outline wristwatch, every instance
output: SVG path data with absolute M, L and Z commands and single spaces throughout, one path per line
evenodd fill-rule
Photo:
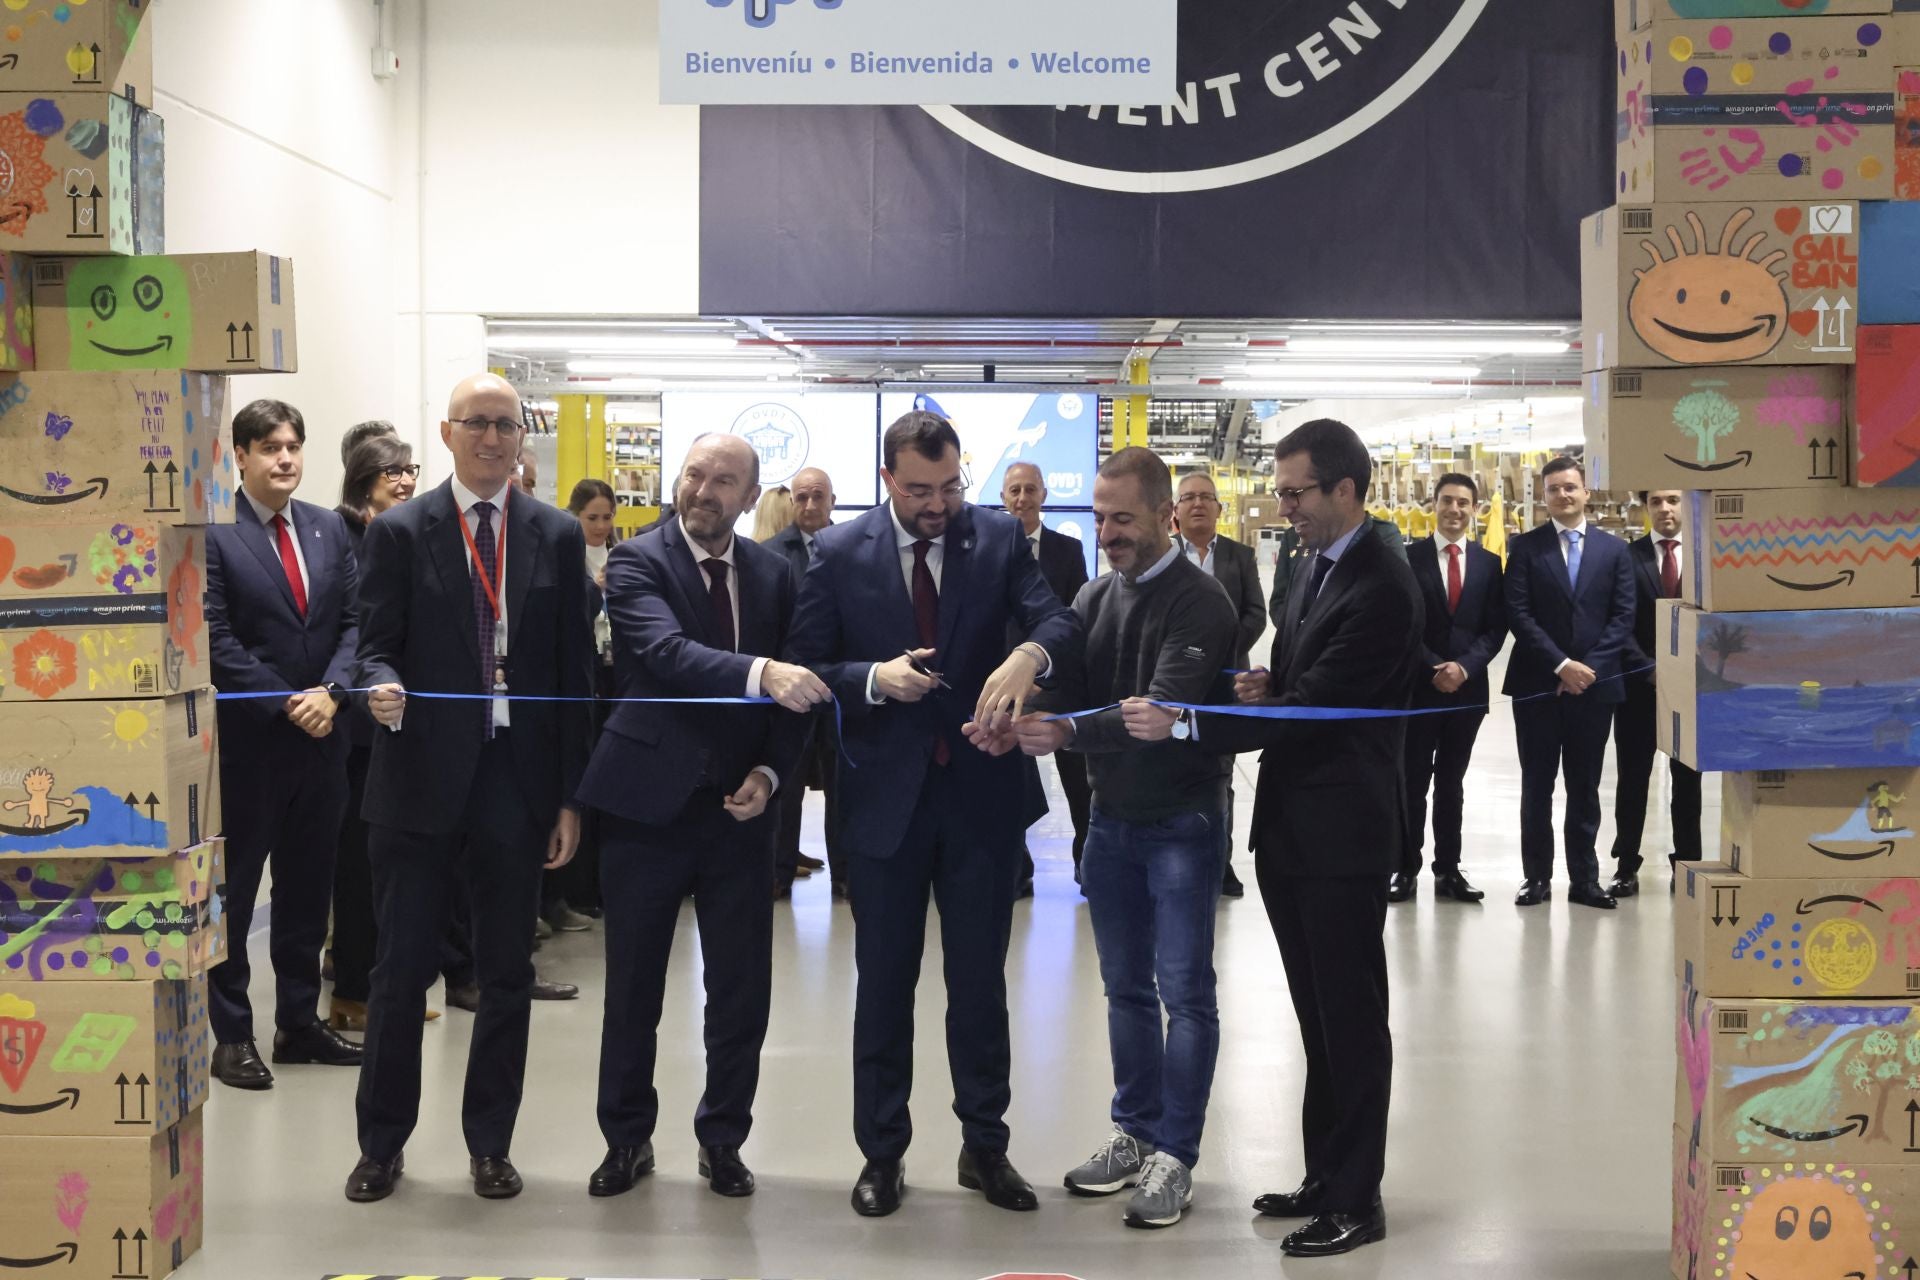
M 1176 712 L 1176 717 L 1171 729 L 1172 737 L 1176 740 L 1186 741 L 1190 738 L 1192 731 L 1192 715 L 1191 711 L 1183 709 Z
M 349 699 L 349 691 L 337 682 L 328 682 L 323 687 L 324 691 L 331 695 L 337 707 L 345 704 Z

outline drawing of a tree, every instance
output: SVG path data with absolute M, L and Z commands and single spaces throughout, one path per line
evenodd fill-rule
M 1674 423 L 1682 432 L 1695 440 L 1697 451 L 1696 461 L 1703 464 L 1718 462 L 1717 440 L 1732 434 L 1740 421 L 1740 412 L 1735 404 L 1717 391 L 1705 390 L 1690 393 L 1678 401 L 1673 412 Z
M 1705 637 L 1705 646 L 1719 658 L 1716 675 L 1724 679 L 1727 663 L 1731 657 L 1747 651 L 1747 639 L 1749 632 L 1747 628 L 1722 622 L 1714 625 Z

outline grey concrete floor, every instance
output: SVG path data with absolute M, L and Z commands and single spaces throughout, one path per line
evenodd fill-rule
M 536 1006 L 527 1093 L 513 1154 L 528 1186 L 515 1202 L 485 1203 L 470 1194 L 457 1103 L 471 1019 L 457 1012 L 426 1028 L 425 1104 L 399 1193 L 379 1206 L 350 1206 L 339 1189 L 355 1158 L 352 1071 L 290 1067 L 268 1094 L 217 1090 L 209 1106 L 206 1250 L 178 1273 L 182 1280 L 311 1280 L 325 1274 L 655 1277 L 782 1277 L 788 1280 L 971 1280 L 1001 1272 L 1062 1272 L 1092 1280 L 1139 1275 L 1540 1278 L 1607 1280 L 1665 1275 L 1673 1089 L 1671 912 L 1664 871 L 1614 914 L 1566 905 L 1516 910 L 1518 781 L 1509 716 L 1496 710 L 1482 734 L 1470 786 L 1466 870 L 1490 895 L 1480 908 L 1420 899 L 1393 909 L 1388 928 L 1397 1060 L 1386 1198 L 1390 1238 L 1342 1260 L 1291 1262 L 1277 1248 L 1287 1228 L 1251 1214 L 1253 1196 L 1297 1181 L 1301 1065 L 1296 1030 L 1247 853 L 1236 857 L 1249 897 L 1220 907 L 1221 1050 L 1193 1211 L 1178 1228 L 1149 1234 L 1122 1228 L 1119 1202 L 1070 1199 L 1059 1179 L 1104 1137 L 1110 1083 L 1103 1005 L 1086 910 L 1072 882 L 1063 805 L 1035 831 L 1036 898 L 1019 906 L 1008 969 L 1014 1033 L 1013 1159 L 1041 1191 L 1039 1213 L 1008 1215 L 954 1186 L 958 1128 L 949 1111 L 934 930 L 919 1014 L 915 1140 L 905 1209 L 886 1221 L 858 1219 L 846 1201 L 861 1160 L 850 1135 L 849 1049 L 854 978 L 851 916 L 817 876 L 776 910 L 775 1007 L 753 1139 L 744 1152 L 760 1181 L 755 1198 L 723 1201 L 695 1177 L 691 1116 L 701 1087 L 699 956 L 690 911 L 683 912 L 661 1042 L 659 1173 L 621 1199 L 590 1200 L 584 1183 L 603 1152 L 593 1113 L 603 968 L 598 931 L 555 939 L 539 955 L 543 973 L 584 987 L 578 1003 Z M 1663 809 L 1649 820 L 1648 855 L 1661 867 L 1670 843 Z M 1240 760 L 1238 826 L 1244 843 L 1255 760 Z M 257 937 L 256 1008 L 270 1008 L 271 978 Z M 818 800 L 809 799 L 807 845 L 819 850 Z M 1709 779 L 1707 825 L 1718 830 L 1718 787 Z

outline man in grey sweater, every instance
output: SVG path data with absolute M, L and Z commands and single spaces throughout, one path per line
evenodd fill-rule
M 1040 703 L 1047 708 L 1111 707 L 1069 722 L 1031 713 L 1016 724 L 1021 748 L 1032 756 L 1064 749 L 1084 753 L 1092 788 L 1092 814 L 1081 868 L 1109 1009 L 1109 1035 L 1115 1082 L 1111 1135 L 1092 1158 L 1066 1176 L 1066 1187 L 1079 1195 L 1105 1195 L 1138 1184 L 1123 1220 L 1131 1227 L 1166 1227 L 1178 1222 L 1192 1201 L 1192 1181 L 1219 1042 L 1213 951 L 1215 907 L 1221 884 L 1220 825 L 1226 821 L 1228 760 L 1184 739 L 1148 744 L 1130 737 L 1116 704 L 1133 698 L 1188 705 L 1224 700 L 1239 627 L 1234 609 L 1219 581 L 1184 557 L 1170 539 L 1171 475 L 1165 463 L 1144 447 L 1120 450 L 1101 468 L 1093 490 L 1097 533 L 1114 571 L 1082 588 L 1073 605 L 1087 635 L 1084 662 L 1065 672 Z

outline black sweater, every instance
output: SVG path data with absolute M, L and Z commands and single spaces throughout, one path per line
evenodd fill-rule
M 1225 668 L 1232 660 L 1239 627 L 1235 610 L 1220 582 L 1181 555 L 1145 583 L 1131 583 L 1113 572 L 1083 586 L 1073 605 L 1086 631 L 1085 658 L 1049 691 L 1044 704 L 1053 710 L 1079 710 L 1143 696 L 1162 702 L 1196 704 L 1227 700 Z M 1076 720 L 1069 748 L 1085 754 L 1096 810 L 1124 821 L 1150 822 L 1185 813 L 1221 814 L 1225 807 L 1230 759 L 1182 739 L 1149 744 L 1130 737 L 1117 708 Z

